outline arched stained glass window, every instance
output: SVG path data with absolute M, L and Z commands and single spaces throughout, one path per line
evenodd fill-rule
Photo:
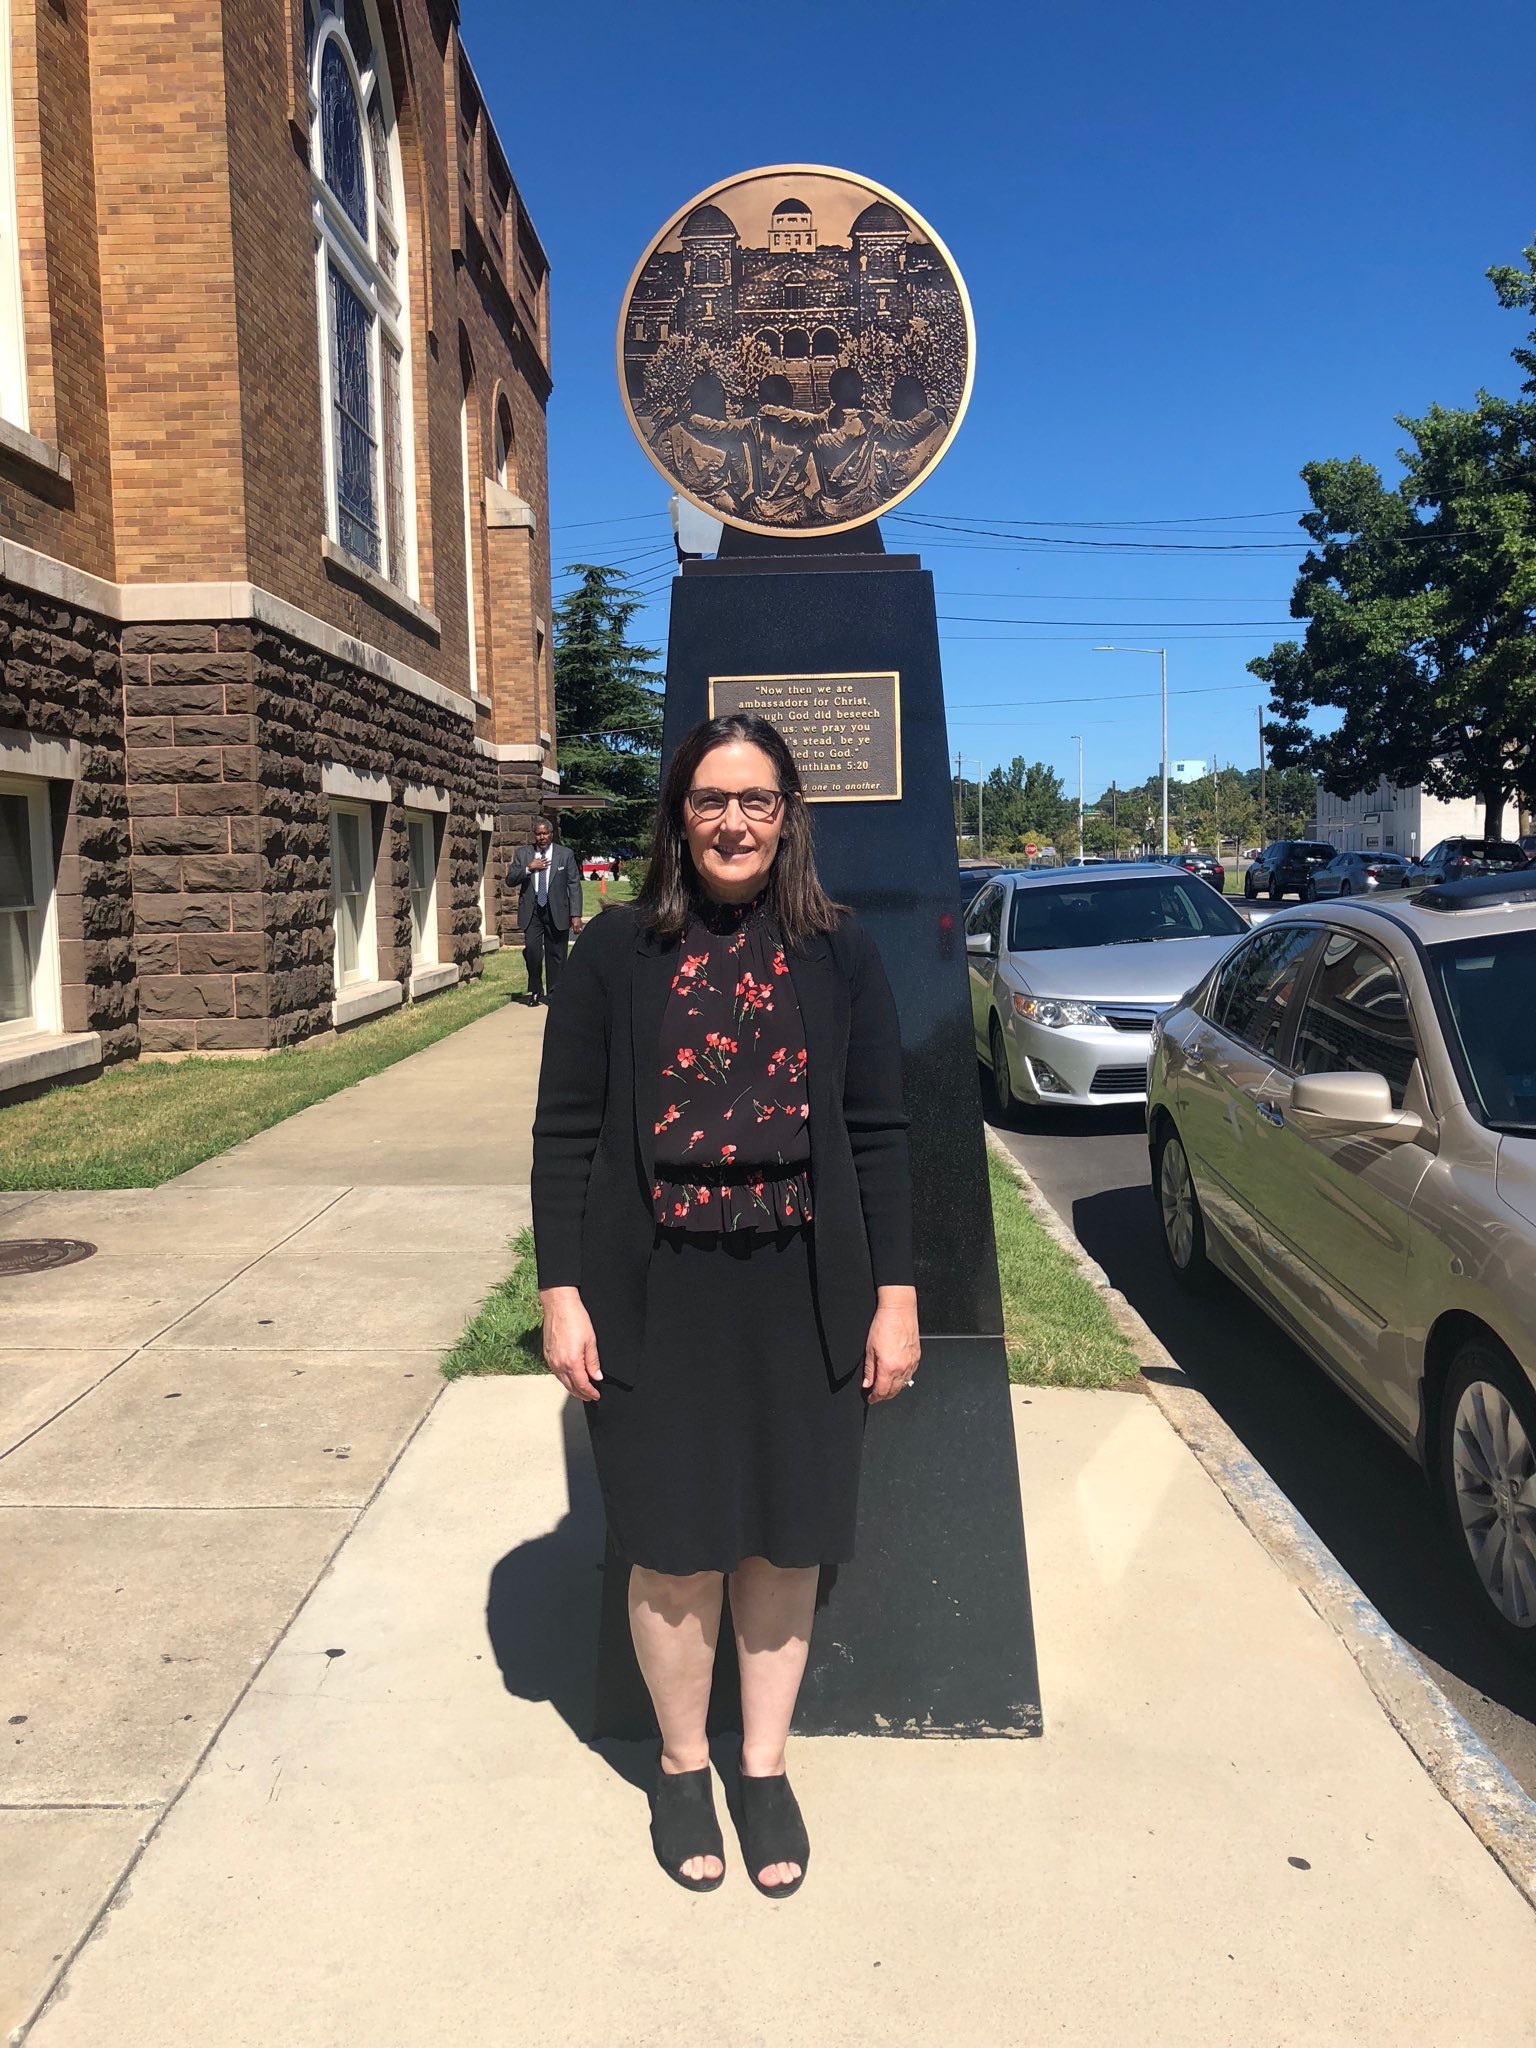
M 367 236 L 369 228 L 367 178 L 364 163 L 362 121 L 351 76 L 336 38 L 327 41 L 321 65 L 321 121 L 324 173 L 326 183 L 360 234 Z
M 314 19 L 310 59 L 311 155 L 321 359 L 327 402 L 326 472 L 329 532 L 342 548 L 408 591 L 415 587 L 415 535 L 411 518 L 410 371 L 403 204 L 395 107 L 373 0 L 308 0 Z

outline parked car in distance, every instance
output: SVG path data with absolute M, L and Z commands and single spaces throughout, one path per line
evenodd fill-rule
M 1423 1468 L 1439 1491 L 1464 1580 L 1492 1628 L 1536 1659 L 1536 1032 L 1536 872 L 1519 872 L 1282 911 L 1237 946 L 1160 1025 L 1149 1066 L 1148 1125 L 1152 1178 L 1167 1259 L 1176 1279 L 1195 1286 L 1214 1268 L 1227 1275 L 1311 1355 Z
M 1405 888 L 1411 864 L 1405 856 L 1390 852 L 1352 850 L 1337 853 L 1331 862 L 1313 870 L 1303 887 L 1302 899 L 1309 902 L 1334 897 L 1368 894 L 1378 890 L 1393 890 Z
M 1206 881 L 1220 893 L 1225 889 L 1225 868 L 1215 854 L 1197 851 L 1170 851 L 1167 855 L 1155 854 L 1144 857 L 1150 862 L 1178 867 Z
M 1413 887 L 1459 880 L 1467 877 L 1520 869 L 1529 864 L 1529 857 L 1520 842 L 1468 837 L 1452 837 L 1444 840 L 1411 865 L 1407 885 Z
M 983 885 L 1002 871 L 1002 864 L 977 861 L 968 861 L 960 863 L 959 880 L 962 910 L 970 904 Z
M 1266 845 L 1251 864 L 1244 876 L 1244 897 L 1252 901 L 1262 890 L 1267 892 L 1272 902 L 1279 902 L 1288 894 L 1303 895 L 1310 876 L 1335 857 L 1337 849 L 1329 843 L 1279 839 Z
M 1238 912 L 1194 876 L 1127 863 L 1092 869 L 1000 873 L 975 899 L 964 920 L 976 1055 L 991 1070 L 994 1099 L 1005 1117 L 1015 1104 L 1081 1106 L 1143 1100 L 1154 1023 L 1249 929 Z

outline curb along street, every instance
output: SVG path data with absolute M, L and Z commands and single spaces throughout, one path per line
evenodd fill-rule
M 1536 1908 L 1536 1805 L 1479 1737 L 1284 1494 L 1200 1393 L 1189 1384 L 1178 1364 L 1123 1294 L 1115 1288 L 994 1131 L 987 1128 L 987 1144 L 1013 1175 L 1034 1215 L 1104 1299 L 1137 1356 L 1145 1390 L 1224 1495 L 1232 1509 L 1312 1607 L 1340 1636 L 1385 1713 L 1441 1792 L 1527 1900 Z

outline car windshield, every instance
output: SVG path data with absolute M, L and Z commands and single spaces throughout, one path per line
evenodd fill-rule
M 1536 1011 L 1536 930 L 1527 927 L 1483 938 L 1431 945 L 1428 954 L 1485 1119 L 1494 1129 L 1536 1135 L 1536 1037 L 1530 1022 Z
M 1209 885 L 1176 872 L 1162 878 L 1087 881 L 1069 886 L 1020 887 L 1014 893 L 1009 926 L 1009 950 L 1030 952 L 1242 934 L 1248 926 Z

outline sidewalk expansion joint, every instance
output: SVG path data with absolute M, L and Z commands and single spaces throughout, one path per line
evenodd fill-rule
M 1536 1804 L 1436 1684 L 1406 1641 L 1398 1635 L 1249 1450 L 1187 1379 L 1176 1360 L 1078 1239 L 990 1126 L 986 1143 L 1013 1175 L 1033 1214 L 1104 1300 L 1137 1355 L 1144 1390 L 1223 1495 L 1234 1514 L 1346 1648 L 1384 1713 L 1435 1785 L 1531 1906 L 1536 1907 Z
M 355 1189 L 350 1185 L 339 1189 L 331 1200 L 300 1224 L 250 1259 L 218 1286 L 146 1338 L 105 1374 L 0 1454 L 0 1463 L 31 1441 L 137 1359 L 163 1337 L 205 1306 L 273 1253 L 326 1214 Z

